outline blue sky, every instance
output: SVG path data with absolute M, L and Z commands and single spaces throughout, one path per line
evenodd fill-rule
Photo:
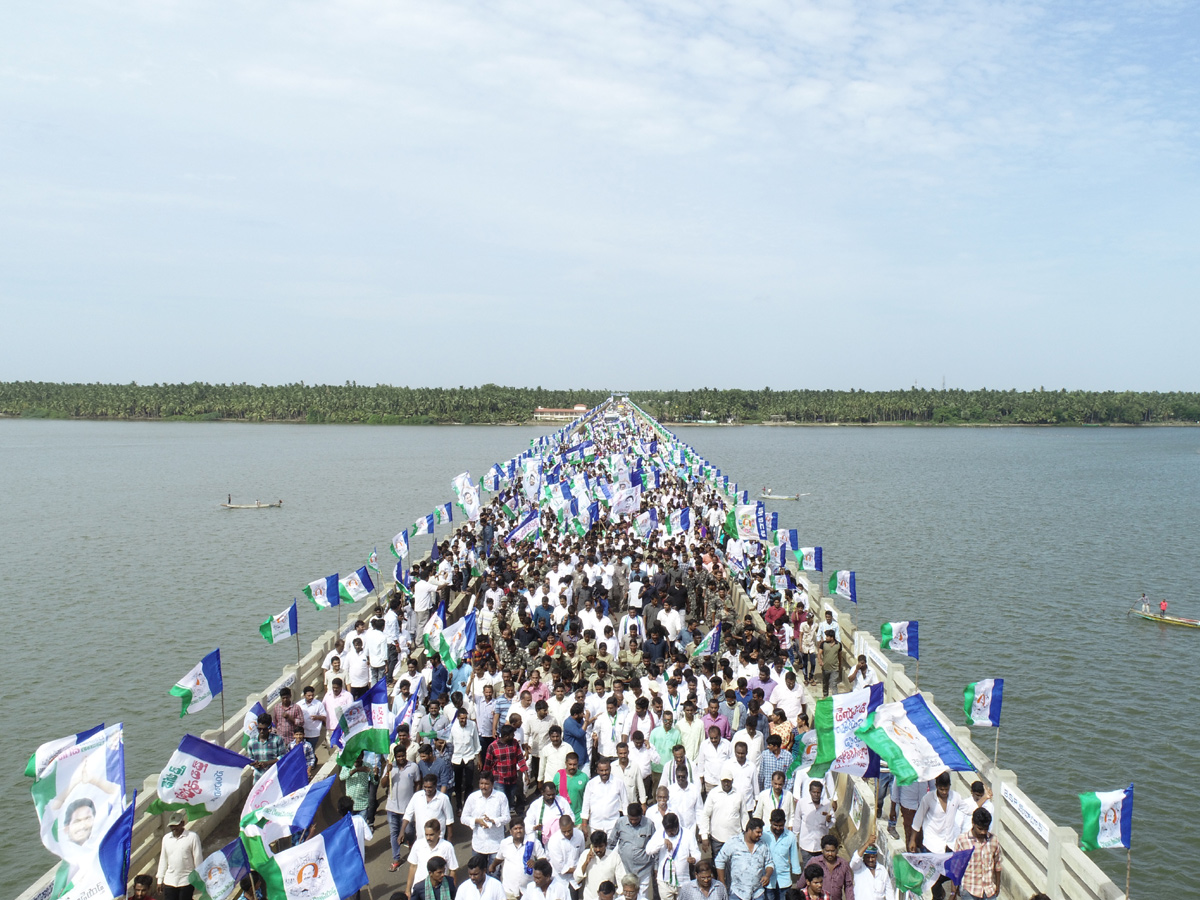
M 1200 390 L 1192 345 L 1199 330 L 1196 10 L 1189 3 L 885 2 L 590 3 L 421 1 L 221 4 L 137 1 L 6 5 L 0 15 L 0 380 L 327 382 L 651 387 L 896 388 L 911 386 Z

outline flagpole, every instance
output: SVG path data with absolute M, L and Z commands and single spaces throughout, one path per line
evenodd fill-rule
M 915 663 L 915 689 L 919 692 L 919 657 Z
M 297 630 L 295 635 L 296 639 L 297 653 L 297 680 L 299 678 L 301 659 L 301 649 L 298 628 L 298 622 L 297 625 Z
M 993 764 L 996 765 L 998 757 L 999 736 L 1000 730 L 998 725 L 996 729 L 996 733 L 995 748 L 993 758 Z
M 1131 866 L 1131 846 L 1127 848 L 1127 866 L 1126 889 L 1126 900 L 1129 900 L 1130 892 Z
M 221 716 L 222 720 L 221 725 L 221 742 L 223 748 L 226 744 L 225 729 L 226 718 L 224 704 L 224 691 L 222 685 L 222 690 L 220 694 L 221 700 Z

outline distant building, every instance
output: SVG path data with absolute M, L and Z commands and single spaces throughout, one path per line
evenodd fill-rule
M 583 404 L 578 404 L 570 409 L 561 409 L 537 407 L 534 413 L 534 420 L 539 421 L 572 421 L 586 413 L 589 408 Z

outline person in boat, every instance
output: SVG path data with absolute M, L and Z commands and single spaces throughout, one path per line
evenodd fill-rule
M 232 505 L 232 501 L 231 494 L 227 496 L 227 505 Z
M 1168 602 L 1165 598 L 1161 600 L 1159 606 L 1161 616 L 1167 616 Z
M 1147 596 L 1143 593 L 1140 600 L 1141 611 L 1144 613 L 1149 614 L 1151 613 L 1151 608 Z

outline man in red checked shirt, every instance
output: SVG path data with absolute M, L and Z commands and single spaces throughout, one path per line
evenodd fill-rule
M 285 687 L 280 690 L 279 702 L 272 711 L 272 719 L 276 733 L 280 736 L 287 748 L 292 745 L 294 732 L 298 730 L 303 735 L 303 713 L 299 706 L 292 703 L 292 694 L 290 688 Z
M 514 812 L 523 812 L 525 805 L 525 799 L 522 787 L 522 776 L 527 767 L 523 752 L 514 739 L 515 729 L 508 723 L 501 726 L 498 739 L 489 745 L 483 762 L 482 771 L 490 773 L 497 784 L 502 788 Z

